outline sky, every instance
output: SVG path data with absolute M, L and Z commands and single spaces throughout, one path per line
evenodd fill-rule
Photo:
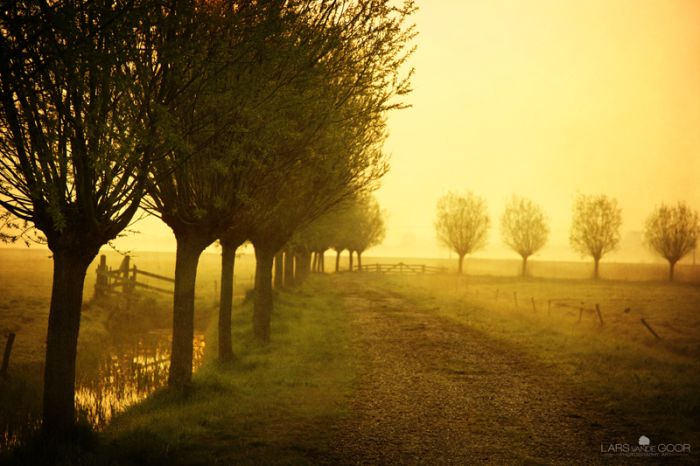
M 384 148 L 391 156 L 391 168 L 376 196 L 387 213 L 387 236 L 383 244 L 366 255 L 430 257 L 450 257 L 450 251 L 438 245 L 433 225 L 437 200 L 448 191 L 471 191 L 487 200 L 492 225 L 487 246 L 474 257 L 518 258 L 501 244 L 499 221 L 504 205 L 513 194 L 528 197 L 540 205 L 550 219 L 550 241 L 533 259 L 580 259 L 567 245 L 572 203 L 577 194 L 606 194 L 617 199 L 623 212 L 622 247 L 609 258 L 621 261 L 653 261 L 653 256 L 640 245 L 644 219 L 658 203 L 683 200 L 700 209 L 700 0 L 418 0 L 416 51 L 410 61 L 415 70 L 412 93 L 404 100 L 412 107 L 389 115 L 389 137 Z M 142 233 L 115 240 L 116 247 L 128 251 L 176 250 L 172 232 L 155 217 L 132 226 Z
M 390 137 L 385 147 L 392 157 L 392 169 L 376 195 L 388 214 L 387 239 L 373 254 L 401 256 L 449 257 L 449 252 L 437 244 L 434 231 L 435 203 L 445 192 L 470 190 L 486 199 L 491 218 L 489 245 L 474 257 L 518 257 L 503 247 L 498 226 L 503 207 L 512 194 L 528 197 L 541 206 L 551 222 L 550 242 L 535 258 L 576 260 L 580 257 L 568 247 L 568 233 L 575 194 L 606 194 L 617 199 L 623 214 L 621 249 L 610 258 L 622 261 L 653 259 L 641 244 L 640 233 L 651 210 L 661 202 L 685 201 L 700 209 L 700 2 L 691 0 L 500 0 L 478 1 L 452 0 L 420 2 L 415 21 L 419 35 L 412 63 L 415 68 L 414 91 L 407 99 L 412 108 L 390 115 Z

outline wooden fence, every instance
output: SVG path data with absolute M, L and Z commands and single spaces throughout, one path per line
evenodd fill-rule
M 173 278 L 160 275 L 144 270 L 138 269 L 136 265 L 131 265 L 130 256 L 125 255 L 119 268 L 115 270 L 107 266 L 105 255 L 101 255 L 99 264 L 97 270 L 97 277 L 95 285 L 95 296 L 97 297 L 117 293 L 130 294 L 137 288 L 141 288 L 162 293 L 172 294 L 174 289 L 156 286 L 138 281 L 139 276 L 147 277 L 170 284 L 174 284 L 175 280 Z
M 366 272 L 385 273 L 410 274 L 416 274 L 447 273 L 447 267 L 431 266 L 420 264 L 408 264 L 401 262 L 396 264 L 370 264 L 362 266 L 362 271 Z

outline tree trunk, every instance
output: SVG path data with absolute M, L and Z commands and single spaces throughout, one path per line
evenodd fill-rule
M 317 254 L 319 254 L 319 272 L 324 273 L 325 273 L 325 250 L 323 251 L 321 251 Z
M 311 253 L 307 251 L 300 251 L 296 256 L 296 261 L 297 265 L 296 270 L 295 280 L 297 284 L 301 284 L 308 276 L 310 271 L 311 257 Z
M 335 270 L 335 273 L 338 273 L 339 271 L 340 258 L 341 252 L 340 250 L 336 250 Z
M 598 278 L 599 280 L 599 266 L 600 258 L 598 257 L 594 257 L 594 271 L 593 278 L 597 280 Z
M 318 255 L 315 251 L 311 253 L 311 272 L 318 272 Z
M 669 261 L 669 281 L 673 282 L 674 280 L 674 273 L 676 262 L 677 261 Z
M 194 311 L 195 286 L 198 262 L 200 255 L 207 245 L 192 234 L 179 234 L 175 232 L 177 244 L 173 309 L 173 328 L 171 358 L 168 383 L 169 387 L 181 389 L 187 387 L 191 381 L 193 366 Z
M 359 250 L 357 253 L 357 261 L 358 271 L 361 272 L 362 272 L 362 258 L 361 254 L 362 254 Z
M 527 275 L 527 264 L 528 256 L 523 256 L 522 265 L 521 275 L 522 277 L 526 277 Z
M 84 282 L 87 269 L 92 259 L 88 255 L 78 258 L 66 251 L 54 251 L 53 278 L 46 346 L 43 398 L 43 419 L 42 430 L 46 437 L 52 439 L 67 439 L 73 434 L 76 420 L 74 402 L 77 346 L 79 331 Z
M 253 312 L 253 321 L 254 335 L 257 340 L 263 343 L 269 342 L 270 336 L 270 324 L 273 307 L 273 302 L 271 282 L 272 276 L 272 265 L 274 252 L 267 250 L 264 246 L 257 244 L 255 248 L 256 264 L 255 285 Z
M 274 258 L 274 289 L 281 289 L 284 285 L 283 286 L 284 266 L 284 252 L 280 251 Z
M 284 272 L 284 286 L 288 288 L 295 286 L 294 275 L 294 255 L 289 249 L 285 251 Z
M 219 308 L 218 333 L 218 357 L 220 361 L 229 361 L 233 359 L 231 326 L 232 316 L 232 310 L 234 287 L 234 276 L 236 251 L 239 245 L 221 240 L 222 251 L 220 303 Z
M 353 255 L 354 255 L 352 250 L 349 250 L 349 271 L 352 272 L 354 268 L 353 267 Z
M 463 272 L 463 263 L 465 255 L 466 254 L 460 254 L 458 257 L 458 274 L 460 274 L 460 276 Z

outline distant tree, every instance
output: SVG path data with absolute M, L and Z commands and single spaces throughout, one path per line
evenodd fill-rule
M 677 262 L 692 250 L 696 246 L 700 229 L 700 221 L 697 212 L 693 211 L 685 202 L 679 202 L 675 207 L 663 204 L 651 213 L 646 222 L 645 240 L 649 247 L 666 259 L 669 263 L 669 280 L 674 281 L 674 269 Z
M 464 257 L 485 246 L 487 238 L 487 232 L 490 224 L 490 220 L 486 211 L 486 205 L 483 199 L 470 192 L 462 196 L 451 192 L 439 199 L 437 206 L 437 218 L 435 224 L 438 240 L 444 245 L 457 253 L 458 257 L 458 273 L 462 274 Z
M 596 196 L 578 195 L 573 208 L 573 217 L 570 232 L 570 243 L 573 249 L 583 255 L 591 255 L 594 260 L 594 272 L 593 276 L 596 280 L 599 276 L 599 262 L 604 255 L 617 247 L 620 239 L 620 229 L 622 221 L 621 212 L 616 200 L 603 195 Z
M 547 240 L 549 232 L 544 213 L 541 208 L 528 199 L 514 196 L 506 207 L 501 219 L 501 231 L 504 243 L 516 252 L 522 257 L 522 277 L 527 274 L 527 261 L 530 256 L 543 247 Z
M 385 237 L 386 231 L 384 220 L 384 215 L 377 201 L 373 197 L 363 196 L 355 200 L 354 205 L 355 215 L 351 216 L 351 223 L 347 226 L 351 233 L 350 238 L 350 250 L 357 254 L 357 267 L 358 271 L 362 271 L 362 254 L 368 249 L 381 243 Z

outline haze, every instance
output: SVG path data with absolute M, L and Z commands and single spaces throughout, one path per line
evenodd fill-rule
M 385 149 L 392 154 L 392 168 L 376 196 L 389 215 L 385 244 L 369 251 L 369 255 L 447 257 L 450 253 L 437 245 L 433 226 L 436 200 L 447 191 L 469 189 L 486 198 L 492 217 L 489 246 L 475 257 L 517 257 L 502 246 L 497 223 L 506 200 L 514 193 L 531 198 L 543 207 L 551 222 L 552 232 L 549 243 L 534 259 L 579 259 L 567 246 L 571 204 L 576 193 L 603 193 L 617 198 L 623 210 L 622 248 L 609 260 L 646 261 L 654 259 L 640 244 L 644 219 L 656 204 L 683 200 L 700 209 L 698 184 L 700 139 L 700 3 L 692 0 L 588 0 L 584 2 L 549 0 L 494 0 L 486 1 L 442 0 L 421 2 L 415 19 L 419 35 L 412 63 L 416 70 L 413 93 L 406 98 L 413 108 L 390 114 L 390 136 Z M 117 240 L 118 247 L 135 250 L 174 250 L 175 243 L 169 230 L 154 218 L 135 225 L 142 234 Z

